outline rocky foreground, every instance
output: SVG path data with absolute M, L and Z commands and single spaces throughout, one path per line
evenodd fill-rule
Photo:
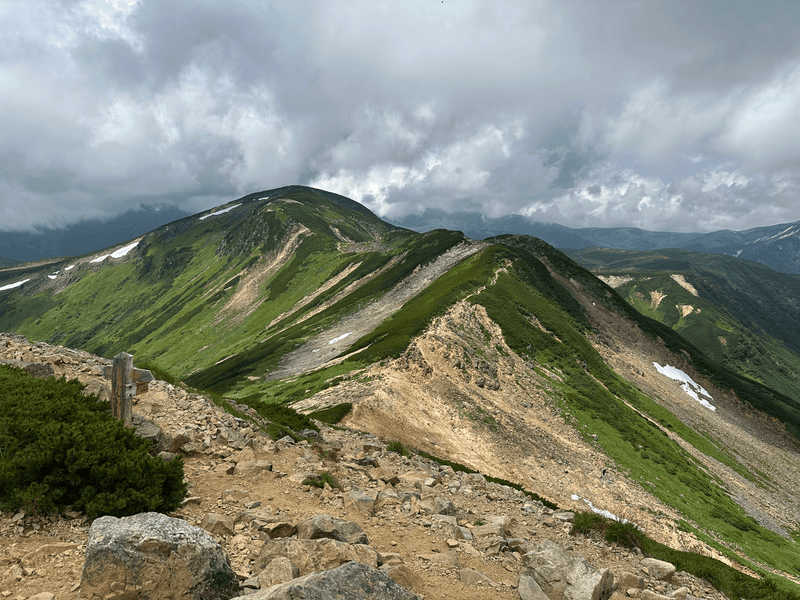
M 158 380 L 134 404 L 135 423 L 141 434 L 154 440 L 165 461 L 182 454 L 189 493 L 182 508 L 168 517 L 138 516 L 152 530 L 153 519 L 167 523 L 166 530 L 188 531 L 175 539 L 207 540 L 183 544 L 181 551 L 165 551 L 169 545 L 138 534 L 114 543 L 126 544 L 126 552 L 142 552 L 142 563 L 150 570 L 137 576 L 107 569 L 96 542 L 101 527 L 128 531 L 125 519 L 101 518 L 90 524 L 78 513 L 40 516 L 0 513 L 0 595 L 9 599 L 142 598 L 212 597 L 193 594 L 190 575 L 165 582 L 157 579 L 196 568 L 200 559 L 177 560 L 205 547 L 218 548 L 223 560 L 211 561 L 228 574 L 224 597 L 255 594 L 250 598 L 326 597 L 322 593 L 343 593 L 343 597 L 434 598 L 593 600 L 636 598 L 647 600 L 724 597 L 705 581 L 621 547 L 570 533 L 573 513 L 549 509 L 512 488 L 487 482 L 482 475 L 461 473 L 414 455 L 407 457 L 387 450 L 387 443 L 368 434 L 322 426 L 314 442 L 273 441 L 259 430 L 264 423 L 250 408 L 238 407 L 249 419 L 236 418 L 202 396 Z M 102 398 L 109 393 L 101 368 L 110 362 L 81 351 L 28 342 L 17 336 L 0 334 L 0 357 L 36 372 L 79 379 Z

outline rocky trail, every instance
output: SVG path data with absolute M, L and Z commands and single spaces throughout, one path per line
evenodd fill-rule
M 156 443 L 165 460 L 182 454 L 190 493 L 179 510 L 170 515 L 184 527 L 208 533 L 227 555 L 239 594 L 259 598 L 295 597 L 272 586 L 285 583 L 310 594 L 321 586 L 333 589 L 341 583 L 315 571 L 341 575 L 345 585 L 361 576 L 378 579 L 386 574 L 406 590 L 380 579 L 393 595 L 375 597 L 552 600 L 594 598 L 661 600 L 720 599 L 724 597 L 706 582 L 629 550 L 594 538 L 570 535 L 573 512 L 552 510 L 514 489 L 486 481 L 482 475 L 461 473 L 416 455 L 404 456 L 388 450 L 386 440 L 352 430 L 321 426 L 314 442 L 273 441 L 259 430 L 260 418 L 249 407 L 238 407 L 249 419 L 233 417 L 204 397 L 158 380 L 134 404 L 135 425 Z M 0 597 L 12 600 L 71 600 L 78 598 L 192 597 L 187 591 L 155 587 L 148 593 L 107 576 L 88 557 L 90 525 L 81 515 L 67 510 L 63 515 L 0 514 Z M 101 397 L 109 395 L 101 370 L 109 361 L 83 352 L 26 341 L 18 336 L 1 334 L 0 357 L 40 373 L 77 378 Z M 303 483 L 321 478 L 326 473 L 334 484 L 317 487 Z M 167 558 L 154 556 L 150 569 Z

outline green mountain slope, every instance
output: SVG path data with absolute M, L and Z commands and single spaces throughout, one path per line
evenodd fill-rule
M 683 516 L 680 525 L 737 561 L 735 547 L 755 561 L 800 576 L 795 540 L 759 525 L 733 498 L 727 483 L 709 471 L 698 455 L 716 462 L 746 481 L 774 490 L 782 484 L 766 469 L 754 468 L 714 432 L 696 430 L 611 367 L 597 349 L 595 339 L 611 334 L 598 328 L 577 291 L 676 355 L 722 389 L 781 421 L 800 438 L 800 404 L 786 395 L 728 370 L 665 324 L 640 314 L 608 286 L 551 246 L 527 236 L 500 236 L 480 245 L 457 232 L 437 230 L 422 234 L 389 226 L 355 202 L 317 190 L 295 186 L 250 195 L 215 210 L 171 223 L 126 244 L 99 254 L 0 270 L 0 287 L 25 281 L 22 285 L 0 292 L 0 329 L 109 356 L 124 350 L 197 388 L 211 390 L 264 411 L 269 404 L 298 402 L 341 383 L 358 384 L 361 370 L 407 354 L 434 319 L 462 303 L 481 310 L 499 327 L 506 345 L 546 385 L 539 389 L 585 442 L 599 448 L 625 473 Z M 471 341 L 467 360 L 473 365 L 484 364 L 501 350 L 488 344 L 490 332 L 464 329 L 463 336 Z M 496 426 L 488 415 L 481 419 L 489 435 L 513 435 Z M 787 519 L 787 526 L 798 528 L 796 520 Z
M 602 249 L 587 249 L 567 252 L 577 261 L 614 286 L 617 292 L 640 312 L 674 329 L 718 363 L 794 398 L 800 397 L 800 276 L 777 273 L 759 264 L 725 256 L 674 250 L 639 252 Z

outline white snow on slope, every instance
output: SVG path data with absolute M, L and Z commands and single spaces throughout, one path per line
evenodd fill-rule
M 49 279 L 54 280 L 57 278 L 57 274 L 51 274 L 47 276 Z
M 19 287 L 30 280 L 30 278 L 11 284 L 10 284 L 0 287 L 0 291 L 3 291 Z
M 692 380 L 690 376 L 681 370 L 669 365 L 662 366 L 655 362 L 653 364 L 659 373 L 671 379 L 682 382 L 681 387 L 685 393 L 704 406 L 712 411 L 716 411 L 716 407 L 711 404 L 708 400 L 713 400 L 709 393 L 701 386 Z M 704 398 L 699 397 L 704 396 Z
M 624 524 L 628 522 L 626 519 L 621 518 L 610 512 L 606 510 L 602 510 L 595 507 L 592 502 L 588 500 L 577 495 L 571 495 L 571 499 L 576 501 L 581 499 L 588 505 L 592 512 L 598 514 L 607 518 Z
M 241 205 L 241 203 L 236 205 L 219 210 L 203 216 L 198 219 L 202 221 L 212 216 L 220 215 L 228 212 Z
M 118 249 L 111 253 L 99 256 L 89 262 L 93 263 L 97 263 L 101 262 L 107 258 L 120 258 L 124 256 L 139 244 L 138 240 L 133 243 Z
M 329 341 L 328 342 L 329 346 L 335 343 L 344 339 L 352 334 L 352 332 L 348 332 L 348 333 L 343 334 Z
M 74 264 L 69 266 L 64 269 L 66 271 L 68 271 L 74 268 L 75 266 Z

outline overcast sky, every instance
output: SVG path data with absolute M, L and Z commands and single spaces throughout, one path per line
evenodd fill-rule
M 389 220 L 430 207 L 480 211 L 491 216 L 516 213 L 569 226 L 627 226 L 676 231 L 739 229 L 800 220 L 800 3 L 795 0 L 656 1 L 574 0 L 468 2 L 463 0 L 268 2 L 141 0 L 3 0 L 0 13 L 0 230 L 24 230 L 116 215 L 133 206 L 170 204 L 194 213 L 254 191 L 301 182 L 350 196 Z

